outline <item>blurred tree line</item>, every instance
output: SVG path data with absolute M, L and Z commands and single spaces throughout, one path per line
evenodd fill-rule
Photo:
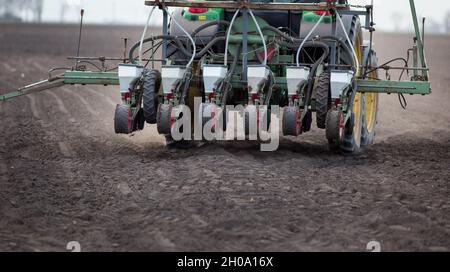
M 15 22 L 27 21 L 42 22 L 43 0 L 0 0 L 0 21 Z

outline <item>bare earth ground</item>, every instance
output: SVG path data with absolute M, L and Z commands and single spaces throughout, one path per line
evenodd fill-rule
M 432 69 L 433 95 L 426 97 L 408 97 L 408 111 L 400 110 L 396 96 L 382 96 L 376 144 L 358 155 L 346 156 L 329 152 L 321 130 L 296 139 L 284 138 L 279 152 L 261 153 L 257 145 L 242 143 L 209 144 L 192 150 L 174 151 L 166 150 L 154 127 L 148 126 L 145 131 L 131 136 L 118 136 L 113 133 L 113 115 L 115 104 L 121 101 L 116 88 L 66 86 L 52 91 L 47 91 L 0 104 L 0 251 L 64 251 L 68 241 L 80 241 L 83 251 L 233 251 L 363 251 L 370 240 L 380 241 L 383 251 L 450 251 L 450 114 L 448 108 L 450 97 L 449 84 L 450 36 L 430 36 L 427 40 L 429 63 Z M 2 93 L 46 77 L 47 68 L 66 65 L 65 56 L 76 53 L 77 28 L 68 26 L 0 25 L 0 89 Z M 121 37 L 138 38 L 140 28 L 112 27 L 87 27 L 83 42 L 82 55 L 121 56 Z M 402 56 L 412 40 L 409 35 L 378 34 L 376 45 L 381 60 Z

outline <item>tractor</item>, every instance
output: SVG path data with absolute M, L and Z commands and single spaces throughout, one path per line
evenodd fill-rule
M 141 38 L 129 50 L 128 55 L 118 66 L 116 71 L 88 71 L 74 68 L 48 80 L 22 88 L 15 92 L 0 96 L 2 100 L 64 84 L 86 84 L 119 85 L 122 103 L 116 107 L 114 122 L 115 133 L 129 134 L 144 128 L 145 123 L 156 125 L 159 133 L 165 135 L 168 146 L 192 146 L 192 139 L 176 139 L 173 135 L 175 131 L 190 135 L 194 133 L 191 126 L 177 126 L 177 121 L 184 115 L 189 115 L 194 127 L 199 127 L 202 131 L 208 124 L 213 131 L 226 131 L 229 120 L 228 107 L 240 108 L 246 139 L 260 139 L 263 131 L 271 127 L 274 108 L 280 108 L 280 131 L 282 135 L 297 137 L 310 131 L 313 125 L 324 130 L 330 149 L 352 153 L 374 143 L 380 94 L 431 94 L 429 71 L 424 53 L 423 36 L 417 19 L 414 0 L 409 0 L 415 32 L 412 48 L 407 51 L 413 53 L 413 60 L 397 67 L 391 64 L 399 59 L 380 65 L 372 43 L 375 29 L 372 4 L 361 6 L 352 4 L 345 0 L 330 0 L 326 1 L 304 0 L 257 1 L 247 0 L 224 1 L 182 0 L 153 0 L 144 2 L 150 8 L 147 23 Z M 157 35 L 147 33 L 150 20 L 157 8 L 163 12 L 162 33 Z M 398 70 L 410 77 L 405 80 L 381 80 L 377 72 L 381 70 Z M 82 61 L 87 59 L 77 56 L 76 61 Z M 104 58 L 98 61 L 116 60 Z

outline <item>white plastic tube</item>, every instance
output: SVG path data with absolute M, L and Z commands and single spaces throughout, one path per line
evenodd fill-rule
M 267 65 L 267 61 L 268 55 L 267 45 L 265 39 L 265 38 L 257 21 L 252 11 L 249 9 L 248 11 L 252 18 L 261 37 L 263 44 L 265 56 L 264 55 L 264 60 L 262 64 L 265 66 Z
M 226 39 L 225 44 L 224 61 L 224 65 L 227 66 L 228 58 L 228 50 L 229 38 L 231 34 L 232 27 L 236 18 L 240 11 L 240 9 L 238 9 L 233 16 L 227 31 Z M 237 57 L 239 57 L 238 55 Z
M 300 54 L 302 49 L 304 45 L 309 39 L 314 32 L 315 32 L 316 28 L 320 25 L 327 13 L 325 11 L 322 16 L 321 16 L 319 20 L 314 26 L 305 38 L 301 44 L 297 51 L 296 58 L 296 63 L 299 68 L 300 65 Z
M 156 5 L 154 5 L 151 10 L 147 19 L 147 21 L 143 32 L 141 37 L 139 49 L 139 65 L 142 65 L 143 53 L 142 55 L 143 47 L 143 42 L 147 33 L 148 27 L 153 13 L 156 7 Z
M 184 32 L 190 41 L 192 45 L 193 51 L 192 56 L 190 60 L 186 66 L 188 68 L 193 64 L 195 57 L 196 53 L 196 45 L 194 40 L 190 34 L 176 21 L 172 15 L 168 10 L 166 6 L 165 10 L 171 19 L 174 23 L 176 25 Z
M 356 65 L 356 76 L 359 76 L 360 69 L 360 65 L 358 57 L 354 48 L 354 46 L 348 35 L 340 15 L 336 10 L 336 17 L 337 17 L 340 24 L 347 40 L 349 42 L 352 52 L 353 53 Z

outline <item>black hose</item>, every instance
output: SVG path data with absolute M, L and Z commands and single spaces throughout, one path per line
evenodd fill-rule
M 279 29 L 269 25 L 262 27 L 262 31 L 267 30 L 271 31 L 280 36 L 286 39 L 294 42 L 295 41 L 300 42 L 303 40 L 301 39 L 295 38 L 288 34 L 284 32 Z
M 301 39 L 293 37 L 277 28 L 276 28 L 272 26 L 268 25 L 264 27 L 261 29 L 271 31 L 288 41 L 289 42 L 282 42 L 284 41 L 278 42 L 282 45 L 289 48 L 294 49 L 298 48 L 300 45 L 304 40 L 305 39 Z M 351 50 L 348 46 L 347 44 L 343 43 L 341 39 L 334 36 L 322 36 L 318 38 L 316 38 L 311 41 L 332 40 L 342 43 L 341 44 L 349 55 L 353 55 Z M 355 64 L 353 60 L 353 64 L 357 65 Z
M 203 56 L 209 49 L 217 43 L 226 40 L 226 37 L 222 36 L 218 37 L 217 37 L 210 41 L 200 52 L 195 55 L 195 58 L 199 58 Z
M 158 44 L 151 48 L 145 51 L 144 51 L 143 55 L 147 54 L 150 50 L 154 50 L 153 51 L 151 55 L 148 59 L 148 60 L 145 65 L 144 67 L 146 68 L 152 60 L 154 64 L 154 61 L 151 59 L 154 59 L 155 55 L 160 47 L 162 46 L 163 42 L 159 42 Z
M 212 21 L 202 25 L 195 29 L 191 34 L 192 37 L 196 36 L 197 34 L 203 30 L 212 26 L 222 24 L 228 26 L 230 25 L 230 22 L 223 20 L 219 20 L 217 21 Z
M 195 59 L 200 58 L 213 46 L 217 43 L 221 41 L 225 41 L 226 39 L 226 37 L 220 36 L 222 37 L 217 37 L 210 41 L 202 50 L 197 53 L 196 52 Z M 186 50 L 183 45 L 183 47 L 179 48 L 182 53 L 187 57 L 191 57 L 192 55 L 192 53 Z
M 170 40 L 175 42 L 175 47 L 181 51 L 185 56 L 190 57 L 192 56 L 192 53 L 188 51 L 181 41 L 180 41 L 178 36 L 168 35 L 157 35 L 159 36 L 154 36 L 143 40 L 143 44 L 157 40 Z M 219 20 L 217 21 L 213 21 L 202 25 L 193 31 L 191 34 L 193 37 L 200 32 L 205 29 L 212 26 L 221 24 L 230 26 L 229 21 Z M 206 45 L 207 46 L 194 57 L 197 58 L 202 56 L 216 43 L 226 39 L 223 37 L 217 37 Z M 129 53 L 129 57 L 130 61 L 134 61 L 134 53 L 137 48 L 140 47 L 140 40 L 130 48 Z
M 274 83 L 275 85 L 275 78 L 273 74 L 273 73 L 270 74 L 269 83 L 269 89 L 266 98 L 264 102 L 264 106 L 265 105 L 269 106 L 271 98 L 272 98 Z
M 394 62 L 399 61 L 403 61 L 405 64 L 405 68 L 409 67 L 408 66 L 408 63 L 406 59 L 402 58 L 396 58 L 389 61 L 370 70 L 366 72 L 364 76 L 366 76 L 371 73 L 380 69 L 385 69 L 390 67 L 386 66 Z M 401 78 L 405 70 L 404 68 L 402 71 Z
M 323 44 L 324 42 L 322 41 L 327 40 L 333 40 L 339 42 L 340 42 L 340 44 L 343 48 L 346 53 L 350 56 L 353 54 L 351 50 L 348 46 L 348 45 L 342 42 L 342 40 L 336 37 L 332 36 L 324 36 L 310 42 L 305 43 L 304 47 L 311 47 L 316 45 L 320 43 Z M 292 49 L 296 49 L 300 46 L 301 42 L 297 43 L 291 43 L 283 41 L 282 40 L 279 44 L 285 47 Z M 355 67 L 357 65 L 356 64 L 353 58 L 352 59 L 352 63 Z
M 179 39 L 179 38 L 174 36 L 166 35 L 168 40 L 171 40 L 175 42 L 174 46 L 178 49 L 187 57 L 191 57 L 192 53 L 187 50 Z M 217 43 L 221 41 L 225 41 L 226 37 L 220 36 L 222 37 L 217 37 L 210 41 L 202 50 L 197 53 L 196 53 L 195 57 L 196 59 L 201 57 L 213 46 Z M 130 60 L 134 60 L 134 51 L 140 46 L 140 42 L 131 48 L 129 56 Z M 150 42 L 150 41 L 154 40 L 161 39 L 160 35 L 155 37 L 152 37 L 145 40 L 144 39 L 144 43 Z
M 304 48 L 311 47 L 318 47 L 323 49 L 324 51 L 324 53 L 321 58 L 325 59 L 329 54 L 330 50 L 329 45 L 323 42 L 315 41 L 313 42 L 308 42 L 304 44 Z M 298 46 L 294 44 L 290 44 L 285 42 L 280 42 L 280 45 L 287 47 L 291 49 L 295 49 L 299 47 Z
M 191 69 L 190 67 L 188 73 L 187 71 L 188 77 L 188 79 L 187 77 L 185 81 L 184 79 L 182 93 L 180 100 L 181 104 L 185 105 L 189 104 L 188 103 L 187 99 L 189 90 L 190 84 L 192 77 L 192 75 L 190 69 Z
M 308 83 L 306 96 L 305 97 L 305 102 L 306 108 L 310 103 L 312 98 L 313 86 L 314 88 L 315 75 L 320 64 L 329 56 L 330 50 L 329 46 L 324 43 L 315 43 L 317 44 L 315 45 L 320 44 L 321 46 L 324 50 L 324 52 L 319 60 L 314 63 L 311 69 L 311 76 Z
M 322 40 L 332 40 L 338 42 L 340 46 L 342 46 L 347 54 L 348 54 L 351 59 L 353 67 L 354 66 L 356 66 L 356 62 L 352 56 L 353 54 L 353 52 L 349 46 L 341 39 L 334 36 L 323 36 L 319 38 Z
M 232 65 L 231 63 L 230 69 L 226 77 L 224 82 L 227 86 L 230 84 L 230 82 L 232 75 L 233 75 L 238 63 L 240 54 L 241 54 L 242 49 L 242 45 L 239 45 L 236 56 L 233 60 Z M 222 97 L 222 106 L 225 107 L 226 107 L 227 103 L 227 98 L 229 90 L 229 88 L 227 87 L 224 91 Z
M 155 36 L 144 39 L 143 44 L 154 41 L 163 39 L 164 40 L 169 40 L 175 42 L 176 46 L 183 49 L 187 52 L 188 52 L 177 36 L 167 35 L 157 35 L 159 36 Z M 129 51 L 129 59 L 131 63 L 135 58 L 134 57 L 134 53 L 136 49 L 140 47 L 140 42 L 138 42 L 132 46 Z
M 99 67 L 99 66 L 94 63 L 90 61 L 84 60 L 76 62 L 79 64 L 84 64 L 82 63 L 87 64 L 88 64 L 94 67 L 100 71 L 103 71 L 103 69 Z

